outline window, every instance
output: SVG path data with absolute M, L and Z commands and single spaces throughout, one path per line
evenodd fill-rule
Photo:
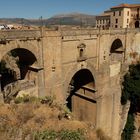
M 101 20 L 101 24 L 103 24 L 103 20 Z
M 121 16 L 121 11 L 119 11 L 119 16 Z
M 114 11 L 113 16 L 115 16 L 115 12 Z
M 127 16 L 129 16 L 129 11 L 127 11 Z
M 116 23 L 118 23 L 118 19 L 116 19 Z
M 129 19 L 127 19 L 127 23 L 129 23 Z
M 81 61 L 85 61 L 86 59 L 85 55 L 85 51 L 86 45 L 82 43 L 81 44 L 77 46 L 79 53 L 78 61 L 80 62 Z
M 83 57 L 83 51 L 84 53 L 83 49 L 80 49 L 80 52 L 79 57 Z
M 115 28 L 118 28 L 118 25 L 115 25 Z

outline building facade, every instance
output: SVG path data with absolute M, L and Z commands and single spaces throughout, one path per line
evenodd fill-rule
M 115 6 L 110 8 L 110 10 L 106 11 L 102 14 L 97 16 L 96 19 L 96 27 L 99 28 L 103 29 L 116 28 L 139 28 L 140 26 L 140 4 L 121 4 L 117 6 Z

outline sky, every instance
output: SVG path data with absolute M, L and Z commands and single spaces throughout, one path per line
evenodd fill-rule
M 37 19 L 41 17 L 45 19 L 51 17 L 55 15 L 71 13 L 83 13 L 93 15 L 95 15 L 103 13 L 104 10 L 108 10 L 110 7 L 118 5 L 122 3 L 128 3 L 130 4 L 135 3 L 133 4 L 138 3 L 140 4 L 140 0 L 1 0 L 0 3 L 0 18 L 24 18 Z

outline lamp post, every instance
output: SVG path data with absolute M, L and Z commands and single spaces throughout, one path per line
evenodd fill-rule
M 43 27 L 43 17 L 42 16 L 39 18 L 40 22 L 40 26 Z

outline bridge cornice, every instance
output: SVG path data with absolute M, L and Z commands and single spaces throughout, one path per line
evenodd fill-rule
M 129 28 L 115 29 L 104 30 L 96 29 L 84 29 L 80 28 L 82 29 L 71 29 L 63 30 L 65 29 L 57 30 L 46 30 L 44 29 L 40 30 L 42 29 L 36 30 L 8 30 L 0 31 L 0 37 L 1 41 L 3 39 L 18 39 L 27 38 L 31 39 L 29 38 L 33 38 L 37 39 L 35 38 L 45 37 L 49 37 L 66 36 L 72 36 L 89 35 L 104 35 L 108 34 L 113 35 L 120 34 L 133 33 L 137 34 L 136 33 L 140 32 L 140 29 L 127 29 Z
M 118 35 L 122 34 L 131 33 L 136 33 L 140 32 L 140 29 L 135 29 L 124 28 L 120 29 L 112 29 L 106 30 L 92 29 L 76 29 L 66 30 L 62 30 L 60 31 L 62 36 L 71 36 L 86 35 L 103 35 L 108 34 L 113 35 L 120 34 Z
M 41 32 L 38 30 L 3 30 L 5 31 L 0 31 L 0 38 L 1 40 L 6 39 L 14 39 L 29 38 L 36 38 L 41 37 Z

